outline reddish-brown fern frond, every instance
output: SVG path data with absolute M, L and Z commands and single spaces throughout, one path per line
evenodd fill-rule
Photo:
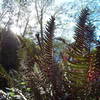
M 51 85 L 51 89 L 53 94 L 53 98 L 55 98 L 52 100 L 60 100 L 58 99 L 62 98 L 63 94 L 63 90 L 62 79 L 59 68 L 58 67 L 58 66 L 54 60 L 53 43 L 54 32 L 55 26 L 55 18 L 53 17 L 52 16 L 50 20 L 47 24 L 46 29 L 44 36 L 43 45 L 42 56 L 39 58 L 41 59 L 40 62 L 40 66 L 42 70 L 45 74 L 49 81 Z

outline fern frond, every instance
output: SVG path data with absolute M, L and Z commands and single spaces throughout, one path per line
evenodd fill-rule
M 74 48 L 75 46 L 74 50 L 75 49 L 77 54 L 80 55 L 78 54 L 83 55 L 84 52 L 86 48 L 85 41 L 85 29 L 88 18 L 89 14 L 89 9 L 88 8 L 84 8 L 81 12 L 81 13 L 78 20 L 75 30 L 75 35 L 74 36 L 75 42 L 74 46 L 75 44 Z
M 50 83 L 52 87 L 51 88 L 53 95 L 53 97 L 56 99 L 54 100 L 59 100 L 63 95 L 63 90 L 62 79 L 59 68 L 58 67 L 58 66 L 54 60 L 54 55 L 53 48 L 54 50 L 53 43 L 54 36 L 55 22 L 55 18 L 53 17 L 52 16 L 49 22 L 47 22 L 46 29 L 44 36 L 43 45 L 42 56 L 40 58 L 40 66 L 43 72 L 46 76 L 48 78 L 49 82 Z

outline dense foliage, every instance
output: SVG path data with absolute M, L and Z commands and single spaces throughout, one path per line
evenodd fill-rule
M 75 41 L 72 43 L 67 43 L 65 39 L 59 38 L 55 38 L 54 32 L 55 28 L 55 18 L 53 15 L 47 23 L 46 27 L 42 37 L 38 34 L 36 34 L 37 41 L 33 42 L 33 40 L 32 39 L 19 36 L 18 37 L 21 42 L 21 46 L 18 50 L 18 57 L 20 62 L 19 65 L 18 70 L 11 70 L 10 74 L 5 71 L 4 66 L 0 66 L 0 84 L 0 89 L 2 89 L 6 92 L 0 91 L 1 97 L 0 95 L 0 99 L 2 97 L 6 98 L 6 100 L 99 100 L 100 98 L 100 41 L 96 40 L 95 30 L 95 26 L 92 24 L 90 18 L 89 20 L 90 11 L 88 8 L 84 8 L 81 12 L 81 13 L 76 24 L 74 37 Z M 4 79 L 4 85 L 6 80 L 8 88 L 3 87 L 3 81 Z M 60 53 L 59 51 L 56 55 L 56 49 L 59 49 L 60 47 Z M 59 60 L 55 60 L 58 56 Z

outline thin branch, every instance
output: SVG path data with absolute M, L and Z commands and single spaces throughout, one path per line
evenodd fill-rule
M 29 18 L 27 18 L 27 21 L 25 26 L 24 31 L 22 35 L 23 38 L 26 34 L 27 27 L 29 23 Z

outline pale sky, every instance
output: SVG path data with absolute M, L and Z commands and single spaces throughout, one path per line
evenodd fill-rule
M 74 29 L 76 21 L 77 17 L 78 19 L 79 10 L 80 12 L 82 7 L 83 8 L 86 3 L 90 1 L 92 2 L 92 1 L 94 2 L 91 6 L 90 8 L 93 8 L 95 3 L 96 4 L 97 4 L 96 9 L 98 9 L 97 7 L 99 7 L 99 8 L 98 12 L 95 11 L 94 15 L 93 14 L 93 18 L 94 20 L 94 16 L 95 16 L 98 14 L 97 18 L 96 16 L 95 19 L 96 18 L 100 19 L 100 15 L 99 12 L 100 13 L 99 9 L 100 11 L 100 0 L 55 0 L 55 5 L 52 6 L 55 7 L 56 5 L 56 8 L 51 11 L 49 12 L 51 13 L 47 12 L 48 17 L 47 15 L 45 18 L 44 24 L 46 24 L 47 21 L 49 17 L 53 14 L 55 10 L 59 9 L 61 5 L 65 5 L 61 7 L 63 8 L 61 8 L 62 10 L 61 14 L 58 14 L 58 19 L 59 17 L 60 21 L 55 22 L 59 24 L 61 22 L 62 24 L 63 25 L 56 29 L 58 30 L 55 31 L 58 31 L 56 35 L 57 36 L 61 36 L 70 40 L 70 38 L 71 40 L 74 33 Z M 19 33 L 23 31 L 24 27 L 22 27 L 21 30 L 20 30 L 15 21 L 17 20 L 16 19 L 15 15 L 13 18 L 15 19 L 13 22 L 13 25 L 11 27 L 12 31 L 18 34 Z M 32 27 L 34 24 L 35 21 L 36 23 L 36 14 L 34 10 L 33 6 L 28 9 L 32 9 L 31 13 L 29 13 L 30 15 L 30 23 Z M 96 29 L 98 36 L 100 36 L 100 23 L 99 21 L 95 23 L 94 23 L 98 29 Z M 25 19 L 23 15 L 22 21 L 23 20 L 22 22 L 23 26 L 25 26 L 25 22 L 26 24 Z M 20 21 L 19 24 L 20 25 L 21 25 Z M 36 27 L 38 31 L 38 29 L 36 26 L 35 29 Z M 1 3 L 1 0 L 0 1 Z

